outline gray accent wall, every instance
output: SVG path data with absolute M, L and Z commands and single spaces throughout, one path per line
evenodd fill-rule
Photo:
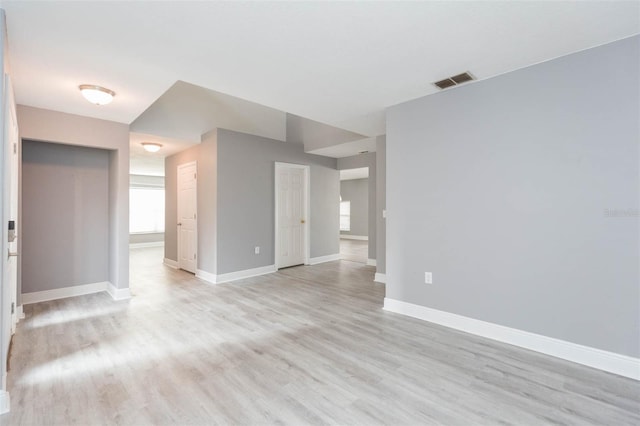
M 386 208 L 386 135 L 376 137 L 376 215 L 375 219 L 376 229 L 376 272 L 383 274 L 386 272 L 386 220 L 383 216 L 383 212 Z
M 390 108 L 387 117 L 387 207 L 387 297 L 427 307 L 633 357 L 640 356 L 639 194 L 640 37 L 636 36 L 485 80 L 464 85 Z M 424 284 L 424 272 L 433 272 L 433 285 Z
M 275 191 L 275 162 L 285 162 L 310 165 L 310 226 L 311 258 L 339 253 L 339 178 L 335 159 L 305 153 L 302 144 L 289 143 L 224 129 L 216 129 L 203 136 L 202 143 L 166 159 L 166 201 L 165 258 L 172 260 L 177 260 L 176 210 L 177 200 L 176 168 L 180 164 L 196 160 L 198 165 L 198 269 L 214 274 L 222 274 L 273 265 L 275 261 L 274 249 L 275 241 Z M 254 254 L 255 245 L 260 247 L 260 254 Z
M 377 204 L 377 191 L 376 187 L 377 179 L 377 174 L 376 153 L 366 153 L 353 156 L 340 158 L 336 161 L 338 170 L 344 170 L 365 167 L 369 167 L 369 173 L 368 182 L 369 186 L 368 205 L 368 217 L 375 217 Z M 376 225 L 375 221 L 369 219 L 368 224 L 368 258 L 374 260 L 376 259 L 377 242 Z
M 341 236 L 342 235 L 368 236 L 369 210 L 368 202 L 369 182 L 369 178 L 360 179 L 342 180 L 340 183 L 340 195 L 342 201 L 350 201 L 350 231 L 340 231 Z M 375 244 L 374 240 L 369 244 Z
M 129 125 L 27 106 L 18 105 L 17 110 L 18 122 L 21 139 L 103 149 L 108 150 L 109 162 L 109 175 L 108 230 L 109 234 L 108 243 L 109 281 L 118 289 L 129 288 Z M 19 228 L 19 235 L 23 231 Z
M 29 141 L 23 141 L 22 186 L 23 197 L 22 256 L 22 293 L 28 293 L 100 282 L 109 281 L 109 151 L 99 149 Z

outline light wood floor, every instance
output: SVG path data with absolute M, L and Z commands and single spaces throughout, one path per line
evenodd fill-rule
M 362 263 L 366 264 L 368 259 L 368 241 L 356 240 L 344 239 L 340 239 L 340 249 L 341 259 L 346 260 Z
M 30 425 L 147 424 L 359 424 L 436 424 L 459 425 L 494 424 L 540 425 L 545 424 L 640 424 L 640 383 L 543 355 L 494 342 L 381 310 L 384 286 L 372 281 L 375 268 L 340 260 L 311 267 L 290 268 L 274 274 L 216 286 L 206 284 L 190 274 L 162 266 L 160 249 L 133 249 L 131 279 L 134 296 L 130 301 L 113 302 L 105 293 L 25 306 L 26 315 L 15 335 L 9 383 L 12 411 L 0 418 L 0 424 Z

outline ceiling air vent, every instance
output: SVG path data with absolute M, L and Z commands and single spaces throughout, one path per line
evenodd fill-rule
M 432 83 L 436 86 L 441 89 L 445 89 L 450 87 L 464 83 L 476 79 L 468 72 L 466 72 Z
M 456 84 L 454 81 L 448 78 L 434 83 L 435 85 L 441 89 L 444 89 L 453 86 L 457 85 Z

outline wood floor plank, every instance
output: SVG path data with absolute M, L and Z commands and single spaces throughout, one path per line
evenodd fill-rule
M 70 425 L 255 424 L 326 425 L 425 424 L 465 425 L 544 424 L 640 425 L 640 382 L 381 310 L 385 285 L 373 282 L 374 268 L 347 260 L 281 270 L 277 273 L 214 286 L 197 279 L 192 274 L 163 267 L 161 248 L 133 249 L 131 263 L 132 300 L 115 302 L 104 293 L 24 306 L 27 318 L 19 323 L 14 342 L 9 379 L 12 411 L 0 417 L 0 425 Z

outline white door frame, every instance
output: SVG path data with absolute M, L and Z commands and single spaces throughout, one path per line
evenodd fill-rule
M 5 162 L 9 170 L 9 208 L 10 220 L 14 220 L 16 235 L 19 228 L 19 152 L 19 135 L 17 117 L 14 94 L 10 76 L 6 74 L 5 87 L 6 100 L 5 107 L 5 127 L 4 136 L 6 140 L 8 151 L 7 153 L 8 157 Z M 18 314 L 17 293 L 18 281 L 17 277 L 18 271 L 18 255 L 17 242 L 14 242 L 9 245 L 9 250 L 14 253 L 14 259 L 12 260 L 15 264 L 12 272 L 16 275 L 10 277 L 10 292 L 11 332 L 12 336 L 15 333 L 16 325 L 18 321 Z
M 275 235 L 274 244 L 275 242 L 274 253 L 275 257 L 274 262 L 277 270 L 279 267 L 279 225 L 278 221 L 279 213 L 278 204 L 279 206 L 279 170 L 285 168 L 294 168 L 303 169 L 304 173 L 304 181 L 303 185 L 304 189 L 304 218 L 305 222 L 303 227 L 304 243 L 304 265 L 310 265 L 310 206 L 310 166 L 298 164 L 281 162 L 275 162 L 274 199 L 275 203 L 274 214 L 274 225 Z
M 2 229 L 0 233 L 0 288 L 0 402 L 0 414 L 8 412 L 10 408 L 9 395 L 7 391 L 7 360 L 13 325 L 13 316 L 11 310 L 13 299 L 17 289 L 11 289 L 15 283 L 10 283 L 9 270 L 9 257 L 10 247 L 8 241 L 8 222 L 11 218 L 11 173 L 13 154 L 12 142 L 18 143 L 18 141 L 11 141 L 9 137 L 10 133 L 8 118 L 8 114 L 12 112 L 15 114 L 15 106 L 11 86 L 11 82 L 7 74 L 2 73 L 3 78 L 0 84 L 0 100 L 5 102 L 0 102 L 0 165 L 2 169 L 0 173 L 0 218 Z M 0 31 L 5 29 L 4 20 L 4 13 L 0 12 Z M 0 43 L 5 41 L 4 36 L 0 33 Z M 15 262 L 15 256 L 10 261 Z M 4 63 L 0 58 L 0 64 Z
M 180 203 L 180 169 L 185 167 L 196 166 L 196 189 L 195 194 L 196 212 L 198 203 L 197 194 L 197 161 L 192 161 L 183 164 L 179 164 L 176 169 L 176 189 L 177 187 L 176 200 L 176 227 L 177 259 L 177 264 L 179 269 L 180 267 L 181 252 L 180 245 L 180 227 L 178 224 L 180 219 L 179 215 Z M 198 221 L 199 219 L 196 214 L 195 225 L 195 233 L 194 231 L 195 238 L 196 268 L 194 274 L 198 270 L 197 266 L 199 261 L 197 248 L 198 246 Z

